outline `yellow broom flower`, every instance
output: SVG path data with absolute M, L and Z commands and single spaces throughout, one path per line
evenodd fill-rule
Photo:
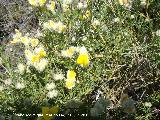
M 88 9 L 85 13 L 85 15 L 83 15 L 83 19 L 87 19 L 91 17 L 91 13 Z
M 55 6 L 56 8 L 55 4 L 56 5 L 54 1 L 51 1 L 49 5 L 48 3 L 47 6 L 48 10 L 49 10 L 53 12 L 55 11 Z
M 28 0 L 29 3 L 34 6 L 43 6 L 45 4 L 46 0 Z
M 10 42 L 11 44 L 15 44 L 19 42 L 20 40 L 16 38 L 11 41 Z
M 79 64 L 83 67 L 87 67 L 89 65 L 90 61 L 89 60 L 89 56 L 87 51 L 85 47 L 83 47 L 80 49 L 80 53 L 78 57 L 76 62 L 78 63 L 76 64 Z
M 66 88 L 71 89 L 75 86 L 76 77 L 75 79 L 76 75 L 76 74 L 74 70 L 68 70 L 67 73 L 67 79 L 65 81 L 67 82 L 65 84 Z
M 55 30 L 59 33 L 61 33 L 65 31 L 66 29 L 66 25 L 65 25 L 61 22 L 60 21 L 56 23 L 57 25 L 57 29 Z
M 71 89 L 75 86 L 75 82 L 73 81 L 66 81 L 66 88 Z
M 39 47 L 35 49 L 35 53 L 36 53 L 38 57 L 39 55 L 39 58 L 45 57 L 47 55 L 46 52 L 43 47 Z
M 45 4 L 46 0 L 39 0 L 39 6 L 43 6 Z
M 30 42 L 29 38 L 25 36 L 23 37 L 21 37 L 21 42 L 26 46 L 28 46 Z
M 71 80 L 75 80 L 76 74 L 74 70 L 68 70 L 67 73 L 67 79 Z
M 32 47 L 36 47 L 39 43 L 39 40 L 37 39 L 31 38 L 30 41 Z
M 38 55 L 33 55 L 31 59 L 31 61 L 32 63 L 37 62 L 39 62 L 40 58 Z

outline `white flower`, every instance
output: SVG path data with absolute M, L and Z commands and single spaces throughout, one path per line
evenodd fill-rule
M 80 54 L 83 54 L 88 53 L 86 48 L 83 46 L 79 49 Z
M 33 56 L 33 53 L 29 50 L 26 49 L 24 52 L 25 54 L 25 56 L 28 61 L 27 65 L 28 63 L 30 66 L 30 62 Z
M 160 36 L 160 30 L 157 30 L 156 33 L 157 36 Z
M 113 21 L 117 23 L 118 22 L 120 22 L 120 19 L 117 17 L 116 19 L 115 17 Z
M 4 89 L 4 87 L 2 86 L 0 86 L 0 91 L 3 91 Z
M 141 5 L 144 6 L 146 5 L 146 0 L 139 0 L 141 1 Z
M 63 2 L 63 4 L 71 4 L 72 2 L 72 0 L 62 0 Z
M 82 39 L 82 41 L 86 41 L 87 39 L 87 37 L 85 35 Z
M 131 19 L 134 19 L 136 17 L 133 15 L 131 15 Z
M 153 105 L 149 102 L 145 102 L 144 105 L 147 107 L 151 107 Z
M 92 25 L 95 27 L 100 25 L 100 21 L 96 19 L 95 19 L 92 21 Z
M 35 37 L 38 38 L 44 36 L 42 32 L 39 30 L 37 30 L 36 33 Z
M 69 9 L 69 5 L 67 4 L 62 4 L 62 8 L 64 12 L 68 11 Z
M 2 65 L 2 58 L 0 56 L 0 65 Z
M 57 97 L 58 93 L 58 91 L 57 90 L 53 90 L 51 92 L 50 90 L 47 94 L 47 97 L 52 98 Z
M 31 72 L 29 67 L 31 66 L 27 66 L 26 68 L 26 72 L 28 73 L 32 73 Z M 29 63 L 28 62 L 28 64 L 29 64 Z
M 93 51 L 93 48 L 89 48 L 89 51 Z
M 11 79 L 7 79 L 4 81 L 5 85 L 11 85 L 12 81 Z
M 74 54 L 76 50 L 76 47 L 72 46 L 70 47 L 66 50 L 62 50 L 61 53 L 61 54 L 63 57 L 67 57 L 71 58 Z
M 35 63 L 34 66 L 38 71 L 42 72 L 48 64 L 48 60 L 44 59 L 39 60 L 41 61 Z
M 24 83 L 22 83 L 18 82 L 17 84 L 16 82 L 15 88 L 17 89 L 21 89 L 25 88 L 25 87 Z
M 48 83 L 46 84 L 46 88 L 47 90 L 51 90 L 55 88 L 56 87 L 55 83 L 51 82 L 53 83 Z
M 73 36 L 71 40 L 74 41 L 77 39 L 74 37 Z
M 87 3 L 85 2 L 81 3 L 83 2 L 79 2 L 77 6 L 78 9 L 83 9 L 87 8 Z
M 54 76 L 53 76 L 55 80 L 60 80 L 64 79 L 64 75 L 60 73 L 58 74 L 54 74 Z
M 19 63 L 17 67 L 20 74 L 23 74 L 25 70 L 25 66 L 21 63 Z

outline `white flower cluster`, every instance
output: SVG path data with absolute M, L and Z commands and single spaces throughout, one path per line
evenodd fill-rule
M 56 87 L 55 83 L 51 82 L 52 83 L 47 83 L 46 86 L 46 90 L 50 91 L 47 93 L 47 97 L 49 98 L 53 98 L 57 96 L 58 95 L 58 91 L 54 89 L 56 88 Z

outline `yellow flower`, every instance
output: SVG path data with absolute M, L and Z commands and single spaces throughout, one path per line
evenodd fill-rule
M 15 44 L 19 42 L 20 40 L 16 38 L 11 41 L 10 42 L 11 44 Z
M 64 12 L 69 11 L 69 5 L 65 4 L 62 4 L 62 8 Z
M 38 57 L 39 55 L 39 58 L 45 57 L 46 56 L 46 52 L 43 47 L 39 47 L 35 49 L 35 53 L 36 53 Z
M 67 73 L 67 79 L 74 80 L 75 80 L 76 74 L 74 70 L 68 70 Z
M 81 66 L 83 67 L 87 67 L 89 64 L 89 58 L 88 54 L 80 54 L 77 59 L 77 64 L 83 65 Z
M 30 42 L 30 40 L 26 37 L 21 37 L 21 42 L 26 46 L 28 46 Z
M 58 32 L 60 33 L 65 31 L 66 30 L 66 26 L 64 25 L 60 25 L 59 28 Z
M 45 4 L 46 0 L 39 0 L 39 5 L 42 6 Z
M 31 59 L 31 62 L 35 63 L 33 62 L 39 62 L 40 58 L 38 55 L 33 55 Z
M 43 6 L 45 4 L 46 0 L 28 0 L 29 3 L 34 6 Z
M 42 49 L 43 50 L 40 50 L 38 54 L 40 58 L 41 58 L 46 56 L 46 52 Z
M 62 22 L 58 21 L 60 22 L 56 23 L 57 25 L 57 29 L 55 30 L 59 33 L 61 33 L 65 31 L 66 29 L 66 24 L 65 26 Z
M 75 82 L 73 81 L 66 81 L 66 88 L 71 89 L 75 86 Z
M 32 38 L 30 39 L 31 45 L 32 47 L 36 47 L 39 43 L 39 40 L 37 39 Z
M 88 9 L 85 13 L 85 15 L 83 15 L 83 19 L 86 19 L 91 17 L 91 13 Z
M 87 67 L 89 65 L 90 61 L 89 60 L 89 56 L 87 51 L 85 47 L 81 47 L 80 49 L 80 53 L 78 57 L 76 62 L 78 63 L 76 64 L 79 64 L 83 67 Z
M 55 22 L 51 20 L 48 21 L 50 27 L 54 28 L 55 26 Z
M 53 1 L 51 1 L 50 4 L 47 5 L 47 8 L 53 12 L 55 9 L 55 2 Z
M 54 106 L 50 108 L 48 107 L 42 107 L 42 112 L 44 120 L 52 120 L 50 119 L 54 118 L 54 116 L 58 113 L 59 109 L 59 107 L 58 106 Z M 50 115 L 52 116 L 49 116 Z

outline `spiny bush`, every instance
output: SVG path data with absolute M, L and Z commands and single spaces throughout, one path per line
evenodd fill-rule
M 83 115 L 90 120 L 92 115 L 96 120 L 98 115 L 102 119 L 129 119 L 140 119 L 135 115 L 136 109 L 135 103 L 147 98 L 147 94 L 151 94 L 157 91 L 159 80 L 159 38 L 160 34 L 158 28 L 154 28 L 158 21 L 159 13 L 158 4 L 151 0 L 145 1 L 138 1 L 120 0 L 116 1 L 96 0 L 84 0 L 80 1 L 64 0 L 54 0 L 50 1 L 42 0 L 28 0 L 26 6 L 32 7 L 31 12 L 35 15 L 37 31 L 31 30 L 32 26 L 28 27 L 28 24 L 24 24 L 24 31 L 21 26 L 17 26 L 10 41 L 1 48 L 1 60 L 0 65 L 1 71 L 0 76 L 1 80 L 0 89 L 0 105 L 2 117 L 7 117 L 8 114 L 14 114 L 9 116 L 13 119 L 42 119 L 49 120 L 55 118 L 59 118 L 53 114 L 63 113 L 61 115 L 76 115 L 80 117 Z M 24 114 L 20 117 L 16 116 L 20 113 Z M 146 89 L 151 86 L 154 89 Z M 41 112 L 43 116 L 38 116 Z M 143 117 L 148 119 L 152 117 Z M 52 116 L 46 115 L 51 113 Z M 157 7 L 152 9 L 154 5 Z M 15 7 L 18 8 L 19 4 Z M 87 113 L 86 117 L 84 113 Z M 25 115 L 32 114 L 29 116 Z

